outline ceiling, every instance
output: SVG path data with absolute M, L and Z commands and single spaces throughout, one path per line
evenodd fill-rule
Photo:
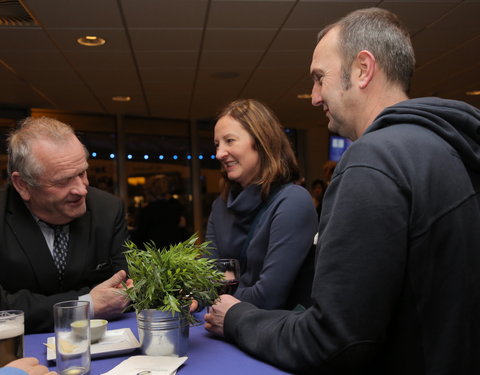
M 0 108 L 41 108 L 84 113 L 117 114 L 145 117 L 180 119 L 210 119 L 225 104 L 233 99 L 250 97 L 264 101 L 276 111 L 285 126 L 303 128 L 326 125 L 323 113 L 311 106 L 310 101 L 297 99 L 297 95 L 310 92 L 312 84 L 308 70 L 317 32 L 327 24 L 357 8 L 377 6 L 394 11 L 403 19 L 411 32 L 417 60 L 412 97 L 434 95 L 464 100 L 480 108 L 480 96 L 465 96 L 467 90 L 480 90 L 480 0 L 396 1 L 228 0 L 21 0 L 22 4 L 37 24 L 22 26 L 0 25 Z M 76 43 L 76 39 L 86 35 L 96 35 L 106 39 L 106 44 L 98 47 L 85 47 Z M 0 0 L 0 16 L 16 12 L 15 1 Z M 112 102 L 112 96 L 129 95 L 133 100 L 125 103 Z

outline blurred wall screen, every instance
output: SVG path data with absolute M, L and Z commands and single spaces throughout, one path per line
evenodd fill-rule
M 338 162 L 343 154 L 350 145 L 352 141 L 346 138 L 339 136 L 335 135 L 331 135 L 329 138 L 329 160 Z

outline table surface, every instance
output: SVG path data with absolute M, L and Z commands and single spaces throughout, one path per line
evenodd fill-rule
M 234 375 L 254 374 L 269 375 L 287 374 L 287 373 L 266 363 L 260 361 L 243 352 L 232 344 L 220 338 L 215 337 L 209 333 L 201 326 L 190 327 L 187 355 L 188 359 L 178 370 L 177 375 L 225 374 Z M 41 363 L 56 371 L 55 363 L 46 360 L 46 347 L 42 344 L 47 342 L 47 338 L 53 336 L 52 332 L 44 334 L 33 334 L 25 336 L 25 356 L 33 356 L 38 358 Z M 99 375 L 108 371 L 129 357 L 135 355 L 142 355 L 138 349 L 126 355 L 111 357 L 96 358 L 92 359 L 90 375 Z M 124 328 L 130 328 L 138 340 L 138 332 L 136 324 L 136 318 L 134 313 L 125 313 L 120 319 L 109 322 L 108 330 Z M 196 316 L 201 319 L 203 312 Z

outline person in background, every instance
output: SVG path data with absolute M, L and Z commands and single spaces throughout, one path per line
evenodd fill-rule
M 332 178 L 334 172 L 337 165 L 337 162 L 331 160 L 327 160 L 322 167 L 325 178 L 326 184 L 327 185 L 329 184 Z
M 311 248 L 317 227 L 317 220 L 312 201 L 306 189 L 293 183 L 299 178 L 299 171 L 293 150 L 278 120 L 271 110 L 257 100 L 248 99 L 231 102 L 220 112 L 214 130 L 214 141 L 216 149 L 216 157 L 221 163 L 222 184 L 221 195 L 214 201 L 208 222 L 206 240 L 211 242 L 214 258 L 239 258 L 241 270 L 239 285 L 234 294 L 239 299 L 267 309 L 295 307 L 295 303 L 290 297 L 295 295 L 295 282 Z
M 108 319 L 119 315 L 130 302 L 119 292 L 123 282 L 132 283 L 126 277 L 127 264 L 123 254 L 123 245 L 128 236 L 122 202 L 111 194 L 89 187 L 87 175 L 88 153 L 73 131 L 71 127 L 51 118 L 26 118 L 8 137 L 8 163 L 9 183 L 0 190 L 0 286 L 2 309 L 16 309 L 25 311 L 25 325 L 26 333 L 53 331 L 53 304 L 62 301 L 80 298 L 90 301 L 91 317 Z
M 109 193 L 114 194 L 114 184 L 113 179 L 109 176 L 104 175 L 98 178 L 97 177 L 96 185 L 95 187 L 101 190 L 105 191 Z
M 300 176 L 297 180 L 292 183 L 294 183 L 305 188 L 306 188 L 306 180 L 304 176 Z
M 312 182 L 311 187 L 311 193 L 315 208 L 316 208 L 317 213 L 318 217 L 320 217 L 322 206 L 323 197 L 327 186 L 324 181 L 320 179 L 317 179 Z
M 141 208 L 138 215 L 137 227 L 132 236 L 133 241 L 141 248 L 145 242 L 153 241 L 159 249 L 185 241 L 188 237 L 187 225 L 185 209 L 180 202 L 172 197 L 170 190 L 169 182 L 166 175 L 157 175 L 149 178 L 146 182 L 144 189 L 147 205 Z
M 46 366 L 40 365 L 38 359 L 31 357 L 26 357 L 19 359 L 15 360 L 0 368 L 0 375 L 56 375 L 57 373 L 49 370 Z
M 407 93 L 416 62 L 408 32 L 396 15 L 381 8 L 356 10 L 322 31 L 312 59 L 311 74 L 313 78 L 312 103 L 327 112 L 329 130 L 354 141 L 344 154 L 336 168 L 324 198 L 320 221 L 315 274 L 312 290 L 313 306 L 304 312 L 266 311 L 226 295 L 205 315 L 207 329 L 225 337 L 256 357 L 295 373 L 327 374 L 480 374 L 480 110 L 462 102 L 436 98 L 408 99 Z

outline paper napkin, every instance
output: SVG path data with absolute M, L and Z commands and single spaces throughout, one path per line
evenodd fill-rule
M 125 360 L 115 367 L 102 375 L 172 375 L 176 374 L 176 370 L 186 361 L 188 357 L 152 356 L 143 356 L 133 356 Z

